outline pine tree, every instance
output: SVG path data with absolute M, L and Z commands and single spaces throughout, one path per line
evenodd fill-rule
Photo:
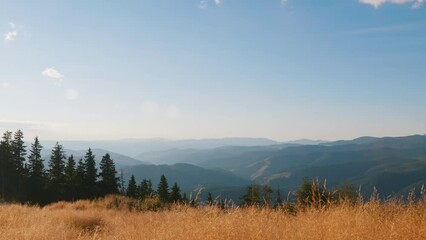
M 13 181 L 11 181 L 11 173 L 13 173 L 12 156 L 12 150 L 11 146 L 12 138 L 12 132 L 6 131 L 3 135 L 2 139 L 0 143 L 0 184 L 1 188 L 0 197 L 5 198 L 9 198 L 11 193 L 14 188 L 13 183 Z
M 281 196 L 280 190 L 278 186 L 277 191 L 277 195 L 276 199 L 275 208 L 282 208 L 283 206 L 283 202 Z
M 128 183 L 127 191 L 127 195 L 128 197 L 137 198 L 137 186 L 136 181 L 134 175 L 132 175 Z
M 24 137 L 23 133 L 21 130 L 17 130 L 14 135 L 13 139 L 11 143 L 12 157 L 13 166 L 18 173 L 23 173 L 20 175 L 23 175 L 25 158 L 26 154 L 26 147 L 23 139 Z
M 207 200 L 207 204 L 211 206 L 212 204 L 213 206 L 213 198 L 211 192 L 208 192 Z
M 246 187 L 246 194 L 242 197 L 242 201 L 243 205 L 245 205 L 249 206 L 259 204 L 260 192 L 260 186 L 258 185 L 252 184 Z
M 16 183 L 16 187 L 15 196 L 24 201 L 26 193 L 26 179 L 27 175 L 26 169 L 24 165 L 26 159 L 25 157 L 27 152 L 25 144 L 23 139 L 24 137 L 22 130 L 17 130 L 14 135 L 14 137 L 11 143 L 12 155 L 12 164 L 15 172 L 14 177 Z
M 101 193 L 102 195 L 113 194 L 118 192 L 118 180 L 120 180 L 116 177 L 117 171 L 116 173 L 115 165 L 109 154 L 107 153 L 106 155 L 102 157 L 102 159 L 100 163 L 100 171 L 101 169 L 100 175 L 101 179 L 100 184 Z
M 66 158 L 64 153 L 63 146 L 57 143 L 52 150 L 50 159 L 49 164 L 48 176 L 49 184 L 49 192 L 52 198 L 51 200 L 56 201 L 61 200 L 64 192 L 64 184 L 65 186 L 64 178 L 65 160 Z
M 273 192 L 272 188 L 268 185 L 263 185 L 262 187 L 262 191 L 263 195 L 262 198 L 264 206 L 270 207 L 271 205 L 271 203 Z
M 68 157 L 67 163 L 64 170 L 65 190 L 65 199 L 68 200 L 75 200 L 76 180 L 76 163 L 72 154 L 70 157 Z
M 84 160 L 80 158 L 77 165 L 76 169 L 75 186 L 76 186 L 75 199 L 84 199 L 85 197 L 85 189 L 84 185 L 85 173 L 85 166 L 83 161 Z
M 34 203 L 42 203 L 45 187 L 46 181 L 45 177 L 44 160 L 42 159 L 41 152 L 43 147 L 40 143 L 37 136 L 35 137 L 34 142 L 31 146 L 30 153 L 28 157 L 29 191 L 29 200 Z
M 140 199 L 144 199 L 151 196 L 153 194 L 152 185 L 151 181 L 146 179 L 143 179 L 140 185 L 139 190 L 139 197 Z
M 120 172 L 120 180 L 119 184 L 120 192 L 123 196 L 124 195 L 126 194 L 126 190 L 124 176 L 123 170 L 121 167 Z
M 157 188 L 157 194 L 159 198 L 160 201 L 165 203 L 169 202 L 169 193 L 167 180 L 165 176 L 164 177 L 164 173 L 163 175 L 161 175 L 160 181 Z
M 183 195 L 182 199 L 182 203 L 187 204 L 188 204 L 189 200 L 188 200 L 186 192 L 184 192 Z
M 174 203 L 178 203 L 182 201 L 182 198 L 181 191 L 177 183 L 175 182 L 171 190 L 170 196 L 170 200 Z
M 97 196 L 98 195 L 97 182 L 97 172 L 95 158 L 95 154 L 94 156 L 90 147 L 86 153 L 84 160 L 85 172 L 85 174 L 83 184 L 85 188 L 85 194 L 87 198 L 93 198 Z

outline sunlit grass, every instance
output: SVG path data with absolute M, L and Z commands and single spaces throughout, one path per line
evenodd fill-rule
M 264 209 L 253 207 L 222 210 L 216 207 L 202 206 L 195 208 L 184 206 L 172 206 L 166 210 L 148 211 L 135 211 L 128 207 L 129 199 L 110 197 L 96 201 L 78 201 L 74 203 L 59 202 L 42 208 L 30 206 L 14 205 L 0 205 L 0 239 L 377 239 L 426 239 L 426 207 L 424 202 L 420 201 L 408 204 L 404 204 L 393 201 L 382 203 L 375 201 L 353 205 L 349 204 L 342 204 L 320 209 L 314 208 L 299 210 L 296 215 L 289 214 L 282 210 Z

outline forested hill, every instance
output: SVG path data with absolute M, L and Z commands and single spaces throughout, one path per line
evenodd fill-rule
M 17 131 L 14 135 L 10 132 L 5 133 L 0 143 L 0 190 L 3 197 L 13 196 L 19 199 L 24 199 L 35 194 L 37 203 L 45 197 L 50 201 L 57 199 L 76 199 L 75 192 L 84 198 L 104 195 L 110 193 L 118 192 L 119 185 L 118 178 L 122 172 L 122 182 L 127 184 L 132 175 L 138 184 L 143 180 L 150 179 L 154 185 L 158 184 L 161 175 L 166 175 L 171 183 L 178 182 L 183 192 L 189 192 L 200 187 L 224 198 L 231 198 L 238 201 L 248 184 L 269 185 L 275 189 L 280 188 L 284 193 L 298 189 L 304 179 L 326 179 L 330 188 L 349 183 L 356 188 L 361 187 L 365 195 L 369 195 L 375 186 L 383 196 L 406 193 L 412 189 L 426 185 L 426 135 L 381 138 L 371 137 L 363 137 L 348 141 L 325 142 L 304 140 L 303 142 L 316 145 L 304 145 L 300 143 L 286 143 L 258 146 L 223 146 L 211 149 L 194 149 L 176 148 L 142 154 L 140 160 L 164 163 L 158 165 L 145 163 L 130 157 L 100 149 L 91 149 L 83 151 L 67 150 L 61 144 L 57 144 L 46 153 L 40 143 L 33 142 L 27 145 L 23 140 L 23 132 Z M 104 187 L 103 178 L 108 179 L 112 187 Z M 64 188 L 68 184 L 72 189 Z M 84 182 L 90 181 L 89 185 Z
M 172 150 L 150 154 L 153 160 L 165 163 L 175 163 L 177 158 L 180 162 L 190 163 L 208 169 L 221 169 L 229 171 L 241 178 L 261 184 L 268 184 L 279 187 L 285 190 L 293 190 L 297 188 L 305 177 L 326 179 L 331 186 L 347 183 L 362 187 L 367 195 L 374 186 L 384 195 L 395 193 L 406 193 L 409 189 L 426 184 L 426 135 L 414 135 L 414 136 L 377 138 L 373 137 L 363 137 L 348 141 L 340 141 L 324 143 L 317 145 L 290 145 L 286 144 L 266 146 L 248 147 L 230 146 L 206 150 Z M 143 159 L 147 161 L 147 153 Z

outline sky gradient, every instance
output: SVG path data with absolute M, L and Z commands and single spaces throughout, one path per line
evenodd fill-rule
M 216 0 L 94 1 L 78 0 L 42 0 L 38 1 L 0 0 L 0 131 L 22 129 L 28 139 L 37 135 L 44 140 L 80 140 L 138 138 L 173 138 L 264 137 L 282 141 L 305 138 L 330 140 L 352 138 L 365 135 L 378 136 L 395 136 L 426 133 L 426 8 L 421 0 Z

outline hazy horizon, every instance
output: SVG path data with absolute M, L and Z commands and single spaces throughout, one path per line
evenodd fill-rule
M 36 136 L 45 141 L 143 139 L 213 139 L 231 137 L 257 137 L 283 141 L 306 139 L 330 140 L 351 139 L 363 136 L 403 136 L 426 133 L 426 80 L 426 10 L 422 0 L 346 0 L 327 0 L 323 1 L 303 0 L 237 1 L 230 0 L 146 1 L 38 1 L 4 0 L 0 5 L 0 131 L 22 129 L 28 142 Z

